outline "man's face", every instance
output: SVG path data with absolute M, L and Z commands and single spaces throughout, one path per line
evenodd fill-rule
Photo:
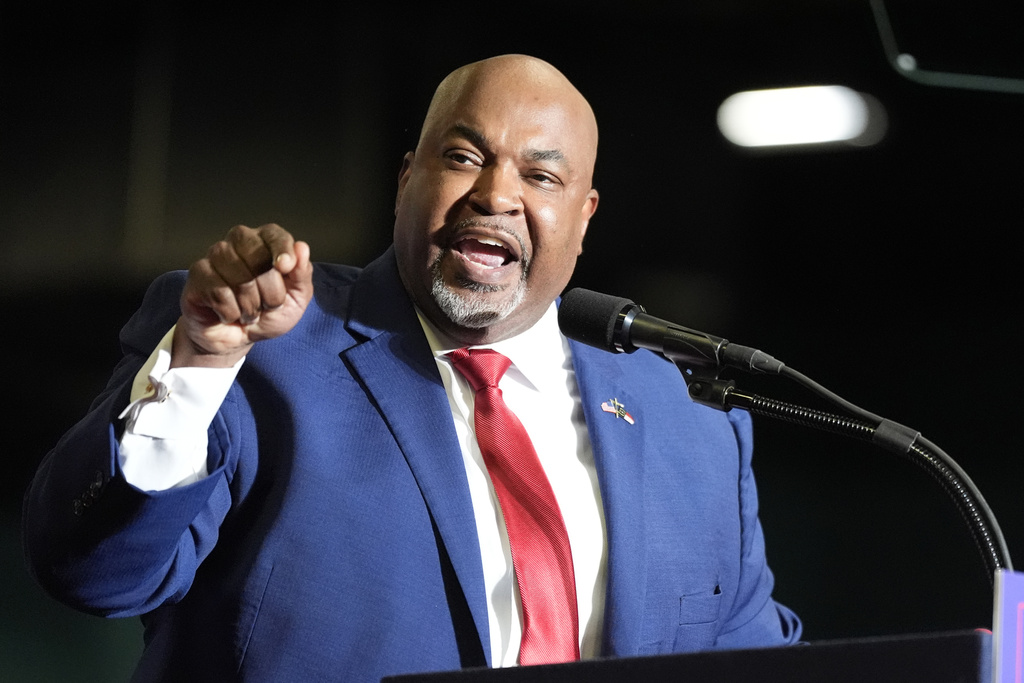
M 399 181 L 394 239 L 402 281 L 416 303 L 434 324 L 461 343 L 487 343 L 512 336 L 534 324 L 570 280 L 590 217 L 597 206 L 597 193 L 590 187 L 597 132 L 582 97 L 505 72 L 482 77 L 458 89 L 452 98 L 431 109 L 417 151 L 406 156 Z

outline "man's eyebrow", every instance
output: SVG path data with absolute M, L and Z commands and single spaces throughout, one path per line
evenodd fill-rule
M 458 123 L 453 125 L 449 131 L 449 135 L 457 135 L 466 139 L 474 145 L 483 149 L 488 147 L 488 142 L 485 136 L 479 131 L 467 125 Z
M 566 163 L 565 155 L 558 149 L 532 149 L 526 151 L 525 158 L 532 161 L 541 162 L 546 162 L 546 161 L 562 163 Z
M 449 130 L 449 135 L 461 136 L 474 145 L 483 150 L 490 149 L 489 141 L 483 133 L 468 125 L 456 122 Z M 567 165 L 567 160 L 563 152 L 557 149 L 527 149 L 523 155 L 524 159 L 535 162 L 555 162 L 560 164 Z

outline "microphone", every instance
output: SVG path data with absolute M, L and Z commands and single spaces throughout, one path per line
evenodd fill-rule
M 558 312 L 558 323 L 563 334 L 570 339 L 615 353 L 631 353 L 640 348 L 652 350 L 684 367 L 716 371 L 723 367 L 731 367 L 754 373 L 779 374 L 784 367 L 783 363 L 756 349 L 730 343 L 725 339 L 691 329 L 648 315 L 641 306 L 628 299 L 609 295 L 581 288 L 576 288 L 564 294 Z

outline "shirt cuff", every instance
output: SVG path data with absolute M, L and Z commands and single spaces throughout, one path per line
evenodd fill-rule
M 231 368 L 182 367 L 170 369 L 171 349 L 174 331 L 172 327 L 136 376 L 133 385 L 130 404 L 119 417 L 126 420 L 126 431 L 134 434 L 166 439 L 181 437 L 189 432 L 206 432 L 246 358 L 241 359 Z
M 192 367 L 170 368 L 171 352 L 174 330 L 172 326 L 133 380 L 130 405 L 118 416 L 125 421 L 125 430 L 120 444 L 119 461 L 123 473 L 128 482 L 144 490 L 163 490 L 195 482 L 207 476 L 207 431 L 243 363 L 244 357 L 231 368 L 198 368 Z

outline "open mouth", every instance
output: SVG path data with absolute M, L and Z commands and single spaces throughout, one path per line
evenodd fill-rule
M 498 268 L 517 260 L 513 252 L 503 243 L 497 239 L 475 236 L 468 236 L 459 240 L 452 245 L 452 249 L 458 252 L 469 261 L 487 268 Z

